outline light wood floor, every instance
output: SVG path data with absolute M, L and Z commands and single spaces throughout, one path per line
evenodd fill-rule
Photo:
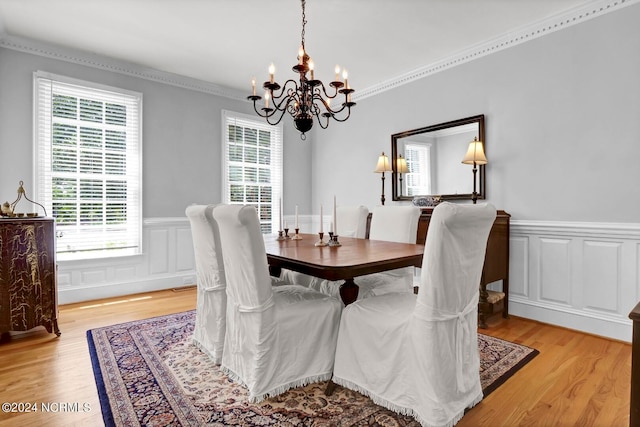
M 497 315 L 490 320 L 490 328 L 481 332 L 533 347 L 541 351 L 538 356 L 473 409 L 459 422 L 458 427 L 483 426 L 628 426 L 631 359 L 631 346 L 627 344 L 515 317 L 505 321 Z M 0 426 L 99 426 L 103 425 L 86 339 L 86 331 L 93 328 L 187 310 L 195 307 L 195 289 L 171 290 L 62 306 L 59 317 L 62 334 L 59 338 L 40 329 L 21 334 L 13 334 L 10 341 L 0 344 L 0 402 L 34 402 L 40 411 L 33 413 L 0 413 Z M 44 402 L 59 412 L 43 413 L 40 408 Z M 65 403 L 71 411 L 64 412 Z

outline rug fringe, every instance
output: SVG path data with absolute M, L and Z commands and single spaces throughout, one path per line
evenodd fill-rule
M 461 420 L 464 415 L 466 410 L 476 406 L 483 398 L 482 394 L 475 398 L 473 402 L 466 408 L 461 411 L 452 418 L 450 422 L 440 425 L 431 424 L 416 411 L 414 409 L 398 405 L 375 394 L 353 382 L 334 376 L 332 381 L 337 384 L 348 389 L 355 391 L 370 398 L 374 403 L 378 405 L 405 416 L 410 416 L 420 423 L 422 427 L 453 427 Z
M 220 365 L 220 370 L 232 380 L 246 388 L 249 392 L 249 397 L 248 399 L 250 403 L 258 403 L 268 398 L 280 395 L 293 388 L 303 387 L 307 385 L 328 380 L 332 378 L 332 373 L 320 374 L 293 381 L 286 384 L 275 387 L 263 393 L 255 394 L 240 377 L 240 376 L 229 368 L 223 365 Z

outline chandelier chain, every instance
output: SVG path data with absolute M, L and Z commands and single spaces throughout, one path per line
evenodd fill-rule
M 301 38 L 301 42 L 303 50 L 305 49 L 305 28 L 306 22 L 307 24 L 305 10 L 306 0 L 301 0 L 302 4 L 302 23 Z

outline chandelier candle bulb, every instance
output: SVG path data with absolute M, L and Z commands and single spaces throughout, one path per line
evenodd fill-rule
M 299 63 L 301 66 L 304 62 L 304 50 L 302 46 L 299 49 L 298 53 Z
M 275 67 L 273 63 L 271 63 L 268 70 L 269 71 L 270 79 L 270 83 L 273 84 L 274 82 Z
M 255 86 L 256 82 L 255 77 L 253 77 L 251 82 L 252 84 L 252 92 L 253 96 L 256 96 L 256 84 Z
M 308 67 L 309 65 L 310 75 L 311 80 L 314 80 L 314 64 L 312 60 L 309 60 Z
M 265 108 L 269 109 L 269 92 L 267 91 L 265 91 Z
M 344 79 L 344 84 L 345 88 L 348 88 L 348 73 L 346 69 L 344 69 L 342 74 Z
M 335 70 L 335 81 L 339 81 L 340 79 L 340 69 L 339 65 L 336 65 Z

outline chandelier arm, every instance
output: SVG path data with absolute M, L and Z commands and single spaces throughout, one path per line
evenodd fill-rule
M 292 100 L 297 101 L 297 92 L 290 88 L 287 92 L 286 97 L 284 93 L 282 93 L 277 97 L 272 97 L 274 106 L 276 110 L 281 111 L 285 111 L 289 108 L 289 104 L 290 104 Z
M 286 112 L 286 109 L 281 110 L 273 110 L 273 112 L 269 115 L 265 117 L 266 120 L 268 124 L 273 125 L 271 126 L 276 125 L 280 123 Z M 274 117 L 276 112 L 276 111 L 280 112 L 280 116 L 278 117 L 277 121 L 274 122 L 270 119 Z
M 343 122 L 347 120 L 350 116 L 350 112 L 351 108 L 349 107 L 347 107 L 347 113 L 346 117 L 345 117 L 341 119 L 337 117 L 334 115 L 332 115 L 332 118 L 338 122 Z M 340 110 L 342 111 L 344 108 Z

